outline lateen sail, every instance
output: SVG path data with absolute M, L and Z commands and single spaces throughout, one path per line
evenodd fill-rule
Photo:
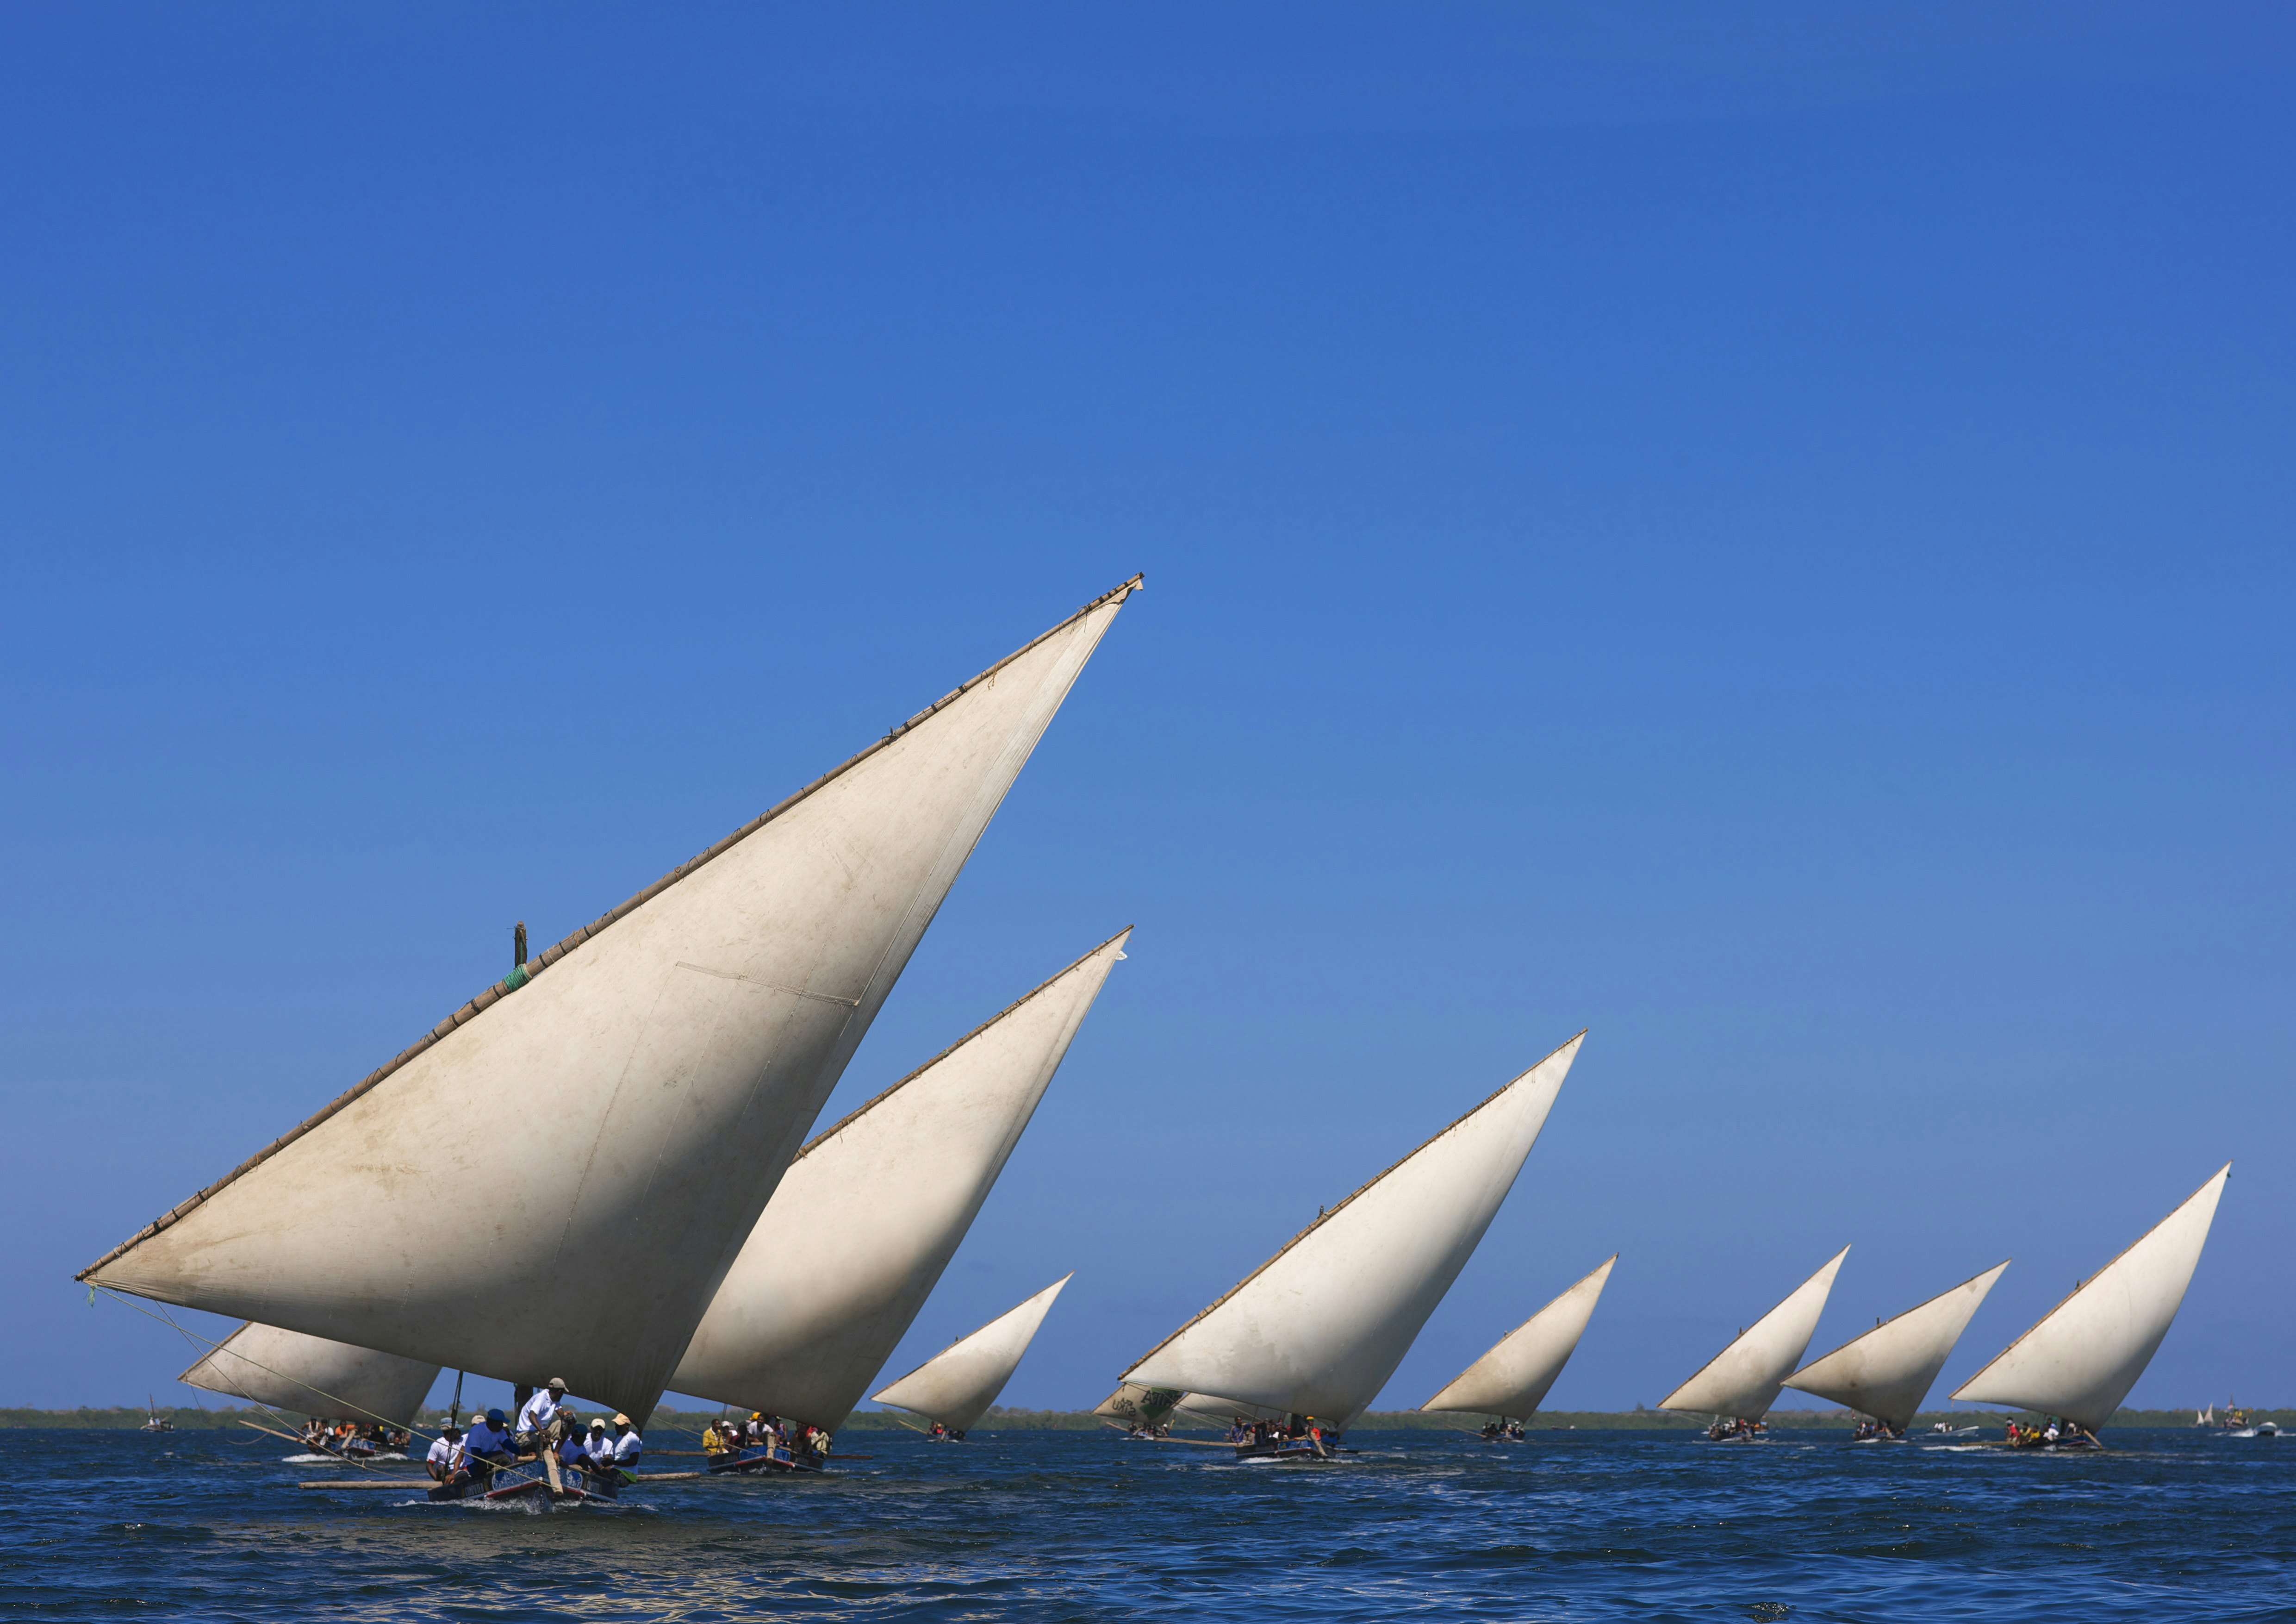
M 1767 1412 L 1805 1352 L 1841 1262 L 1849 1248 L 1845 1247 L 1794 1292 L 1738 1337 L 1659 1406 L 1660 1409 L 1757 1421 Z
M 2008 1265 L 2007 1260 L 1876 1326 L 1796 1372 L 1785 1384 L 1876 1418 L 1900 1433 L 1909 1425 L 1973 1314 Z
M 1422 1411 L 1475 1413 L 1525 1421 L 1533 1415 L 1576 1348 L 1617 1259 L 1614 1254 L 1510 1333 L 1426 1403 Z
M 242 1325 L 177 1378 L 187 1384 L 282 1409 L 328 1419 L 409 1426 L 440 1371 L 440 1366 L 251 1322 Z
M 2185 1202 L 2088 1280 L 1952 1394 L 1955 1399 L 2021 1407 L 2070 1420 L 2093 1432 L 2105 1423 L 2145 1369 L 2174 1319 L 2200 1258 L 2230 1170 L 2229 1162 Z
M 1135 581 L 1122 585 L 458 1011 L 424 1039 L 308 1121 L 81 1273 L 105 1286 L 516 1382 L 563 1374 L 574 1391 L 639 1415 L 648 1414 L 757 1218 L 972 849 Z
M 1185 1394 L 1176 1390 L 1156 1389 L 1128 1382 L 1122 1384 L 1090 1413 L 1100 1417 L 1147 1425 L 1163 1424 L 1184 1400 L 1197 1401 L 1201 1396 Z M 1222 1400 L 1203 1400 L 1215 1405 Z
M 874 1400 L 922 1415 L 959 1433 L 970 1429 L 996 1400 L 1026 1352 L 1037 1329 L 1070 1275 L 1062 1279 L 939 1353 L 915 1370 L 873 1396 Z
M 1218 1395 L 1283 1412 L 1313 1415 L 1342 1428 L 1366 1407 L 1385 1383 L 1480 1241 L 1521 1168 L 1581 1043 L 1583 1032 L 1312 1223 L 1273 1258 L 1124 1373 L 1128 1386 Z
M 974 1219 L 1122 948 L 1128 929 L 1075 963 L 941 1055 L 818 1136 L 794 1161 L 709 1308 L 669 1386 L 676 1391 L 806 1421 L 830 1431 L 840 1426 L 906 1332 Z

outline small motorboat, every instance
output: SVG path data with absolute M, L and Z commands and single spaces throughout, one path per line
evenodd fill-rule
M 2212 1406 L 2197 1417 L 2195 1425 L 2210 1429 L 2216 1435 L 2233 1439 L 2276 1438 L 2282 1431 L 2277 1423 L 2268 1419 L 2259 1419 L 2229 1399 L 2222 1415 L 2215 1414 Z

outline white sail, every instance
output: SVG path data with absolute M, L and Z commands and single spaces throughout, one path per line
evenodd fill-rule
M 1532 1416 L 1576 1348 L 1617 1259 L 1614 1254 L 1510 1333 L 1426 1403 L 1422 1411 L 1475 1413 L 1525 1421 Z
M 650 1411 L 758 1214 L 981 833 L 1135 581 L 1107 595 L 442 1021 L 428 1037 L 293 1131 L 80 1273 L 98 1284 L 516 1382 L 563 1375 L 574 1391 L 640 1416 Z
M 964 1039 L 818 1136 L 794 1161 L 706 1314 L 669 1385 L 674 1390 L 837 1429 L 913 1323 L 982 1205 L 1114 963 L 1122 957 L 1128 929 L 1078 960 Z
M 1025 1354 L 1046 1314 L 1071 1275 L 1067 1275 L 935 1356 L 923 1365 L 873 1396 L 874 1400 L 924 1415 L 959 1433 L 969 1430 L 994 1403 Z
M 1174 1412 L 1194 1421 L 1225 1428 L 1239 1418 L 1251 1421 L 1281 1422 L 1290 1412 L 1275 1407 L 1255 1405 L 1244 1400 L 1191 1392 L 1184 1397 L 1173 1407 Z
M 1312 1223 L 1269 1260 L 1125 1372 L 1125 1381 L 1143 1387 L 1216 1394 L 1287 1413 L 1312 1415 L 1342 1428 L 1366 1407 L 1387 1381 L 1472 1253 L 1514 1181 L 1583 1040 L 1583 1032 Z
M 1176 1390 L 1157 1389 L 1129 1382 L 1122 1383 L 1090 1413 L 1102 1418 L 1148 1425 L 1166 1423 L 1176 1407 L 1189 1396 Z
M 2013 1406 L 2062 1417 L 2093 1431 L 2105 1423 L 2146 1367 L 2173 1321 L 2200 1258 L 2230 1170 L 2229 1162 L 2195 1193 L 1956 1390 L 1955 1399 Z
M 1785 1384 L 1876 1418 L 1899 1432 L 1909 1425 L 1973 1314 L 2008 1265 L 2007 1260 L 1883 1323 L 1796 1372 Z
M 442 1367 L 275 1327 L 250 1323 L 242 1325 L 177 1378 L 184 1383 L 269 1407 L 326 1419 L 409 1426 Z
M 1800 1286 L 1737 1338 L 1659 1406 L 1660 1409 L 1749 1420 L 1759 1420 L 1775 1401 L 1786 1379 L 1805 1353 L 1840 1267 L 1849 1248 L 1846 1246 Z

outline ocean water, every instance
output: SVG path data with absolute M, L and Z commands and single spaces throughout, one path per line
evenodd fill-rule
M 415 1493 L 299 1490 L 325 1470 L 282 1459 L 287 1447 L 256 1433 L 5 1432 L 13 1483 L 0 1519 L 0 1616 L 34 1619 L 819 1620 L 2236 1620 L 2296 1619 L 2296 1440 L 2236 1440 L 2169 1430 L 2109 1434 L 2110 1452 L 2080 1456 L 1850 1444 L 1841 1433 L 1787 1433 L 1767 1444 L 1717 1446 L 1678 1433 L 1535 1433 L 1523 1444 L 1489 1446 L 1456 1433 L 1362 1433 L 1360 1453 L 1334 1466 L 1239 1464 L 1219 1449 L 1122 1442 L 1113 1433 L 1013 1432 L 939 1447 L 908 1433 L 849 1433 L 857 1459 L 825 1478 L 644 1484 L 615 1508 L 533 1512 L 424 1504 Z

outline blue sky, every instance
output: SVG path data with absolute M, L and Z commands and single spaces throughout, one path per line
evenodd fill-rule
M 1624 1256 L 1556 1405 L 1650 1403 L 1847 1242 L 1821 1347 L 2013 1256 L 1947 1375 L 1961 1377 L 2231 1158 L 2235 1174 L 2187 1305 L 2137 1400 L 2292 1398 L 2290 750 L 2296 25 L 2269 6 L 1588 7 L 237 7 L 46 6 L 0 19 L 0 1077 L 13 1128 L 0 1403 L 137 1400 L 190 1360 L 170 1333 L 70 1284 L 72 1271 L 340 1091 L 504 969 L 514 919 L 547 942 L 617 902 L 1135 569 L 1148 575 L 993 827 L 829 1108 L 847 1109 L 1128 921 L 1138 935 L 898 1368 L 1076 1269 L 1008 1400 L 1076 1406 L 1333 1200 L 1583 1026 L 1590 1041 L 1514 1195 L 1387 1395 L 1412 1404 L 1604 1255 Z

